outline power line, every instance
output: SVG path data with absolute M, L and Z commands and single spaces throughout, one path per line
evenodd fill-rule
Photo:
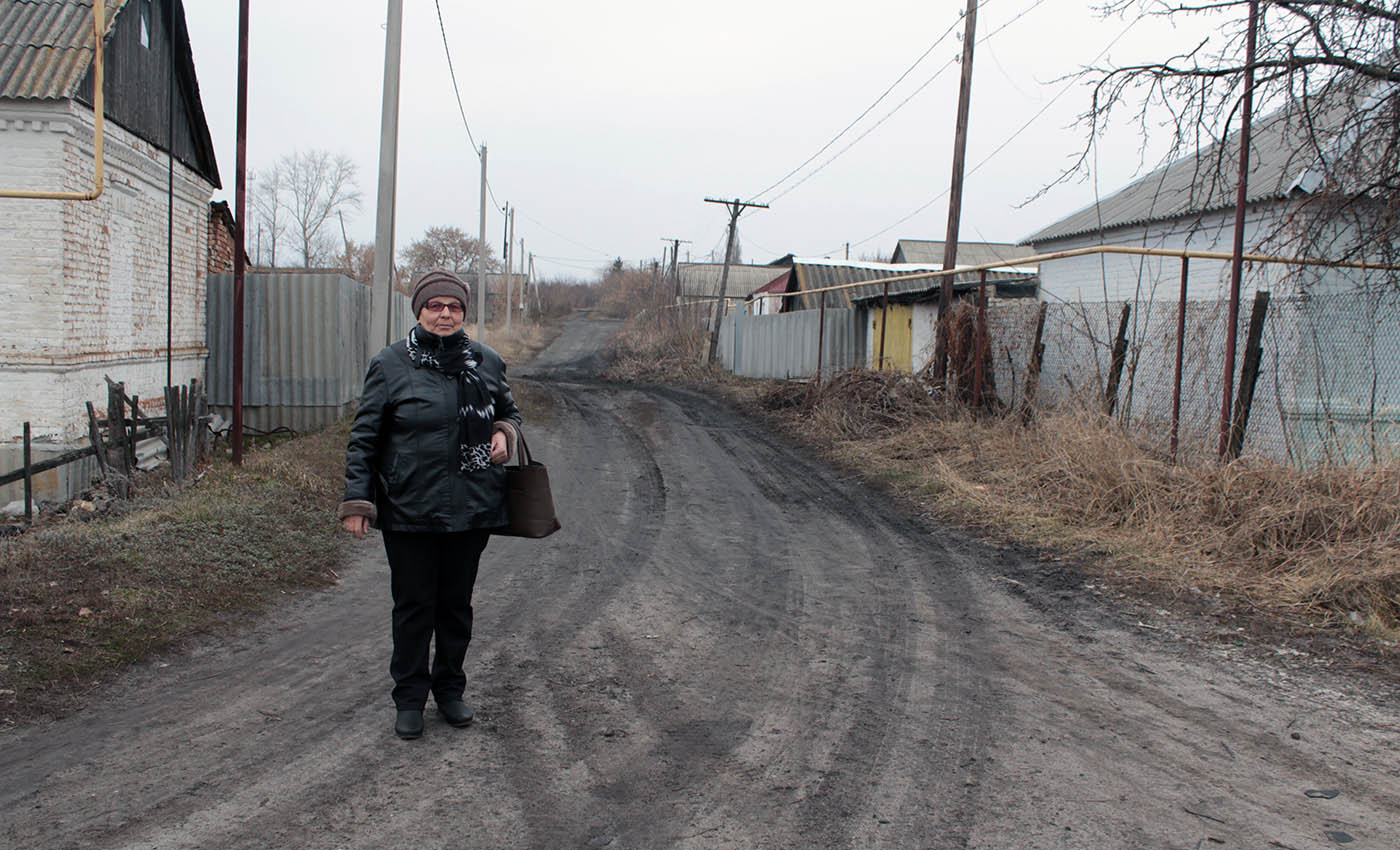
M 440 26 L 445 53 L 452 84 L 464 126 L 475 155 L 480 159 L 480 149 L 475 141 L 467 120 L 453 64 L 439 0 L 435 0 L 435 5 Z
M 1025 123 L 969 170 L 967 174 L 973 174 L 989 163 L 992 159 L 1029 128 L 1062 97 L 1074 87 L 1076 80 L 1071 80 Z M 948 194 L 949 189 L 945 189 L 907 215 L 864 239 L 849 244 L 853 246 L 863 245 L 883 235 L 890 230 L 908 221 Z M 1134 19 L 1117 35 L 1090 61 L 1094 62 L 1101 58 L 1119 42 L 1141 19 Z M 1027 12 L 1039 5 L 1044 0 L 1038 0 Z
M 834 144 L 879 104 L 955 30 L 959 22 L 955 22 L 888 87 L 867 107 L 830 140 L 804 161 L 772 184 L 752 196 L 749 200 L 754 200 L 780 185 L 799 172 Z

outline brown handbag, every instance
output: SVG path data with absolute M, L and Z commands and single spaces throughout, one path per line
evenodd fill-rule
M 506 497 L 508 516 L 508 525 L 491 530 L 494 535 L 532 538 L 543 538 L 559 530 L 561 525 L 556 515 L 547 470 L 544 464 L 533 459 L 522 431 L 517 428 L 518 442 L 515 465 L 506 465 Z

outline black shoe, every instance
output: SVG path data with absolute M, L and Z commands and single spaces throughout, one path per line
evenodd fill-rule
M 474 714 L 472 708 L 468 706 L 460 699 L 450 699 L 438 703 L 438 710 L 442 717 L 451 725 L 455 727 L 463 727 L 468 725 L 472 722 Z
M 398 709 L 396 715 L 396 719 L 394 727 L 395 734 L 401 739 L 410 740 L 419 738 L 423 734 L 424 728 L 423 713 L 422 709 Z

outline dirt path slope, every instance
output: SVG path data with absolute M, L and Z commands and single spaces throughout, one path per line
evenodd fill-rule
M 855 482 L 807 459 L 755 423 L 693 393 L 600 385 L 579 364 L 609 327 L 580 320 L 552 351 L 524 369 L 546 414 L 530 428 L 532 448 L 549 464 L 565 530 L 543 541 L 495 540 L 487 550 L 476 599 L 477 635 L 468 658 L 469 694 L 479 718 L 469 730 L 450 729 L 430 710 L 425 738 L 401 743 L 390 733 L 387 570 L 378 541 L 366 541 L 338 588 L 293 600 L 266 623 L 136 671 L 69 718 L 0 736 L 0 846 L 20 848 L 1004 848 L 1319 848 L 1400 847 L 1400 710 L 1388 695 L 1305 665 L 1261 665 L 1231 651 L 1176 641 L 1096 602 L 1040 565 L 908 517 Z

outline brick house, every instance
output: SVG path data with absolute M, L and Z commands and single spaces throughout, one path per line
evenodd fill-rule
M 105 376 L 127 383 L 128 391 L 156 402 L 168 377 L 177 384 L 205 376 L 205 273 L 210 260 L 210 235 L 222 217 L 209 201 L 220 182 L 212 142 L 201 104 L 181 0 L 107 0 L 104 31 L 105 171 L 101 195 L 94 201 L 0 198 L 0 417 L 0 443 L 11 449 L 29 420 L 36 441 L 60 448 L 85 436 L 85 402 L 106 400 Z M 94 185 L 93 8 L 91 0 L 0 0 L 0 190 L 88 191 Z M 13 468 L 15 459 L 0 456 L 0 467 Z

